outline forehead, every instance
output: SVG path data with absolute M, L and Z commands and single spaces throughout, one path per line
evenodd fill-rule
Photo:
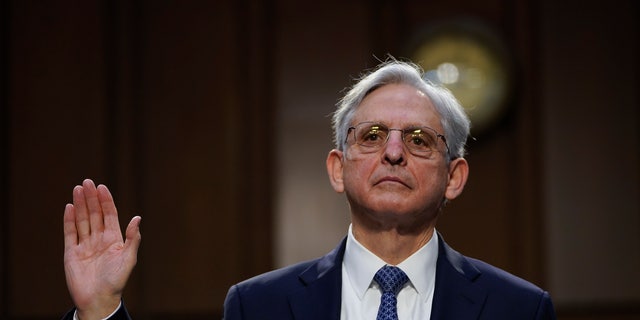
M 428 126 L 437 130 L 441 130 L 440 117 L 438 113 L 430 100 L 424 93 L 409 85 L 403 84 L 387 84 L 373 91 L 366 96 L 357 108 L 353 118 L 353 124 L 365 121 L 371 121 L 380 122 L 393 127 L 402 127 L 412 125 Z

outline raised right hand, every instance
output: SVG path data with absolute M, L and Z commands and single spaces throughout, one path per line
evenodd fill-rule
M 77 310 L 78 319 L 102 319 L 117 309 L 122 297 L 122 292 L 131 273 L 137 261 L 137 253 L 141 239 L 139 228 L 141 219 L 138 215 L 131 220 L 126 230 L 126 241 L 123 238 L 114 201 L 107 187 L 103 185 L 96 187 L 92 180 L 86 178 L 81 186 L 76 186 L 73 190 L 73 204 L 66 204 L 64 215 L 64 261 L 66 280 L 68 288 Z

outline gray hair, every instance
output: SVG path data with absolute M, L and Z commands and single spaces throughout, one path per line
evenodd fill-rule
M 336 110 L 333 114 L 334 141 L 337 149 L 344 151 L 346 147 L 346 142 L 348 130 L 355 112 L 362 101 L 369 93 L 387 84 L 405 84 L 414 87 L 428 96 L 439 115 L 450 154 L 448 160 L 463 157 L 465 153 L 465 144 L 470 132 L 470 121 L 463 108 L 457 100 L 448 89 L 434 84 L 422 78 L 423 71 L 417 64 L 391 59 L 380 64 L 376 69 L 360 78 L 339 101 Z

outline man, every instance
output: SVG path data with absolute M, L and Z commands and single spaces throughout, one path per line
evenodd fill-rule
M 454 199 L 461 194 L 468 177 L 468 164 L 463 157 L 470 124 L 461 106 L 448 91 L 422 80 L 419 67 L 391 59 L 358 81 L 342 99 L 333 118 L 336 149 L 330 151 L 326 161 L 329 178 L 335 191 L 345 194 L 350 205 L 351 223 L 347 236 L 333 251 L 323 257 L 260 275 L 231 287 L 224 304 L 224 318 L 228 320 L 245 319 L 482 319 L 556 319 L 548 293 L 525 281 L 480 261 L 463 256 L 449 247 L 435 230 L 437 219 L 446 202 Z M 104 316 L 116 309 L 116 316 L 128 317 L 124 308 L 119 307 L 121 290 L 133 266 L 139 238 L 138 232 L 139 218 L 134 218 L 127 229 L 127 241 L 116 246 L 123 262 L 122 276 L 96 285 L 91 291 L 78 293 L 74 285 L 73 264 L 66 259 L 68 283 L 79 313 L 96 311 Z M 83 202 L 82 191 L 74 192 L 74 204 L 76 208 L 97 206 L 96 202 L 103 202 L 106 225 L 115 215 L 107 188 L 86 182 L 81 188 L 87 200 Z M 93 217 L 69 205 L 65 214 L 65 238 L 72 248 L 75 240 L 89 237 L 84 229 L 93 229 Z M 102 294 L 93 294 L 94 290 L 101 289 Z M 87 219 L 92 228 L 84 227 Z
M 468 164 L 463 157 L 466 139 L 469 133 L 469 121 L 461 106 L 449 92 L 424 81 L 418 68 L 413 65 L 392 60 L 385 63 L 356 83 L 341 101 L 333 118 L 336 148 L 329 153 L 326 163 L 330 181 L 335 191 L 345 194 L 350 205 L 351 223 L 346 239 L 329 254 L 321 258 L 264 274 L 236 285 L 229 290 L 224 307 L 224 319 L 399 319 L 556 319 L 549 295 L 534 285 L 480 261 L 464 257 L 446 245 L 435 229 L 437 219 L 446 202 L 459 196 L 467 180 Z M 408 280 L 390 293 L 383 290 L 377 271 L 388 265 L 398 267 L 401 271 L 394 277 Z

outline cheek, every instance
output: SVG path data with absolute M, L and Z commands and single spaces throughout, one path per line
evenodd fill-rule
M 368 159 L 362 159 L 352 158 L 347 161 L 343 170 L 345 187 L 348 190 L 353 190 L 353 186 L 362 186 L 363 182 L 368 186 L 368 180 L 372 173 L 375 168 L 375 162 Z
M 448 182 L 448 172 L 437 167 L 430 167 L 416 172 L 415 179 L 419 184 L 419 188 L 424 192 L 433 193 L 439 196 L 442 192 L 443 196 Z

